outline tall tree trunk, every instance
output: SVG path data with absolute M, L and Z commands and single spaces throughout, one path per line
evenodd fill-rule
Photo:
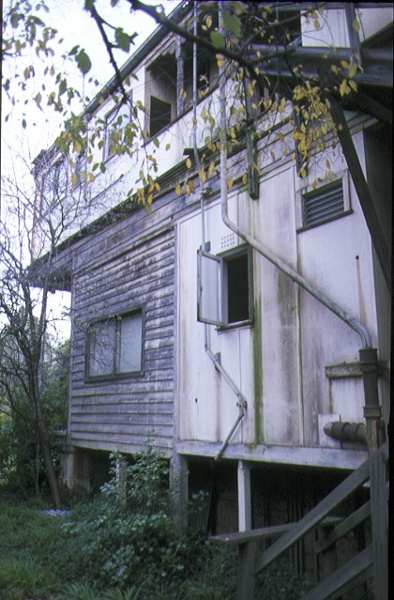
M 33 395 L 33 401 L 36 419 L 36 426 L 38 438 L 49 486 L 50 492 L 54 506 L 58 509 L 61 508 L 61 500 L 58 482 L 52 457 L 51 447 L 48 430 L 43 414 L 39 382 L 39 360 L 37 360 L 35 365 L 36 367 L 31 374 L 31 379 Z
M 48 481 L 51 497 L 54 505 L 57 509 L 61 508 L 61 500 L 58 482 L 53 462 L 50 442 L 47 429 L 42 417 L 37 419 L 37 429 L 38 439 Z M 41 413 L 41 409 L 37 412 Z

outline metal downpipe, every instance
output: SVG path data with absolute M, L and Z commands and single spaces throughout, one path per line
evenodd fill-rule
M 239 410 L 236 420 L 229 433 L 222 444 L 215 458 L 215 462 L 219 460 L 223 454 L 230 440 L 238 425 L 246 413 L 247 403 L 241 392 L 226 370 L 222 366 L 219 359 L 212 351 L 209 345 L 208 324 L 204 322 L 204 349 L 210 359 L 213 363 L 216 369 L 222 376 L 236 395 L 238 399 L 237 403 Z M 201 165 L 196 137 L 197 117 L 197 97 L 198 93 L 197 86 L 197 46 L 195 42 L 193 45 L 193 138 L 193 148 L 195 163 L 199 172 L 201 168 Z M 205 184 L 201 182 L 200 195 L 201 225 L 202 248 L 205 249 L 205 209 L 204 204 Z M 195 2 L 194 7 L 194 33 L 197 34 L 197 6 Z

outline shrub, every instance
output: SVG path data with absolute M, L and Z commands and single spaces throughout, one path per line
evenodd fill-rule
M 148 444 L 141 452 L 135 455 L 132 464 L 127 464 L 122 456 L 112 455 L 111 480 L 103 486 L 100 497 L 88 505 L 82 505 L 72 512 L 72 516 L 62 528 L 74 541 L 73 546 L 79 548 L 79 571 L 101 587 L 116 586 L 122 589 L 132 586 L 146 586 L 157 585 L 161 588 L 165 583 L 181 581 L 194 567 L 196 543 L 201 545 L 201 540 L 195 538 L 192 544 L 186 532 L 178 529 L 174 524 L 170 490 L 168 486 L 168 463 Z

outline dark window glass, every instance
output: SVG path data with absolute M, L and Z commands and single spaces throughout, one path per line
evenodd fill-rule
M 126 315 L 110 318 L 104 321 L 96 322 L 89 327 L 88 336 L 88 377 L 93 378 L 107 376 L 114 376 L 140 372 L 142 368 L 142 311 L 138 310 Z
M 150 104 L 150 135 L 152 136 L 156 135 L 159 131 L 171 123 L 171 104 L 155 97 L 151 95 Z

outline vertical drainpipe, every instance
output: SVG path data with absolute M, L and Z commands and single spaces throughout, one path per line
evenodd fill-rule
M 381 412 L 378 395 L 377 374 L 378 370 L 377 349 L 372 347 L 372 341 L 370 333 L 362 323 L 351 315 L 299 273 L 261 244 L 261 242 L 241 229 L 230 218 L 228 212 L 227 189 L 227 151 L 226 144 L 227 140 L 226 129 L 227 125 L 226 118 L 226 94 L 225 89 L 226 81 L 224 65 L 219 67 L 219 87 L 221 111 L 220 130 L 220 174 L 221 208 L 222 219 L 225 225 L 234 232 L 296 283 L 337 316 L 360 336 L 364 347 L 359 352 L 361 369 L 363 374 L 365 404 L 364 408 L 367 430 L 368 449 L 369 453 L 373 453 L 385 439 L 385 433 L 382 427 Z
M 238 387 L 221 364 L 220 360 L 212 351 L 210 347 L 209 340 L 208 324 L 204 323 L 204 349 L 214 366 L 237 396 L 238 415 L 234 423 L 225 439 L 222 443 L 215 457 L 215 461 L 219 460 L 223 454 L 232 436 L 246 413 L 247 406 L 247 402 Z M 195 162 L 198 172 L 201 168 L 201 165 L 196 137 L 197 117 L 197 102 L 198 98 L 197 79 L 197 46 L 195 42 L 193 45 L 193 147 Z M 201 183 L 200 199 L 201 221 L 201 227 L 202 247 L 205 251 L 206 238 L 205 227 L 205 210 L 204 206 L 205 196 L 205 184 Z M 195 3 L 193 9 L 194 23 L 193 28 L 193 32 L 196 37 L 197 33 L 197 3 Z
M 382 410 L 379 403 L 377 373 L 378 375 L 378 367 L 377 352 L 376 348 L 364 348 L 359 350 L 360 364 L 363 377 L 365 404 L 364 409 L 364 415 L 366 422 L 368 450 L 371 453 L 377 450 L 380 445 L 384 442 L 384 431 L 382 427 L 383 423 L 382 418 Z

